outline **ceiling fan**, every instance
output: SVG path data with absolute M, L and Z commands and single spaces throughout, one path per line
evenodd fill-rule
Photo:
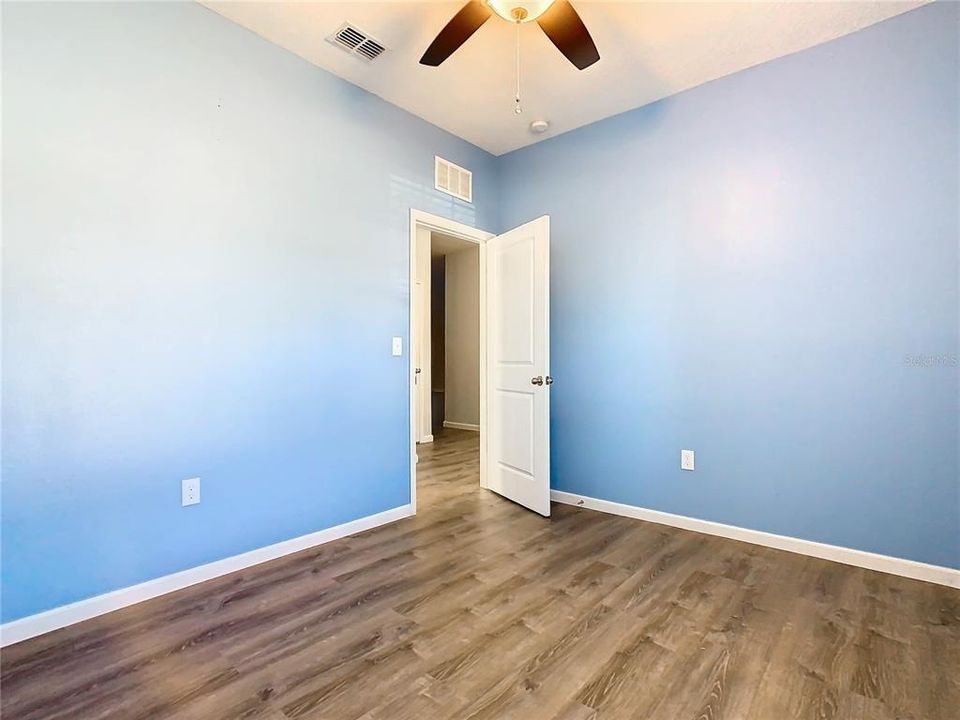
M 599 60 L 599 53 L 588 31 L 578 14 L 567 0 L 538 0 L 523 2 L 512 0 L 470 0 L 445 26 L 427 49 L 420 61 L 422 65 L 439 66 L 494 14 L 517 25 L 535 20 L 560 52 L 578 69 L 583 70 Z

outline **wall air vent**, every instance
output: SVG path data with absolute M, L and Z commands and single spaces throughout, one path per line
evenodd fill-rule
M 468 202 L 472 202 L 472 172 L 435 155 L 435 188 L 441 191 Z
M 327 37 L 327 41 L 340 48 L 346 52 L 366 61 L 372 61 L 385 52 L 386 48 L 383 44 L 373 38 L 367 33 L 348 23 L 344 23 L 335 33 Z

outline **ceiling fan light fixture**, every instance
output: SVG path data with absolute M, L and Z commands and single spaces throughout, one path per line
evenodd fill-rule
M 486 0 L 488 6 L 500 17 L 510 22 L 524 23 L 534 21 L 546 12 L 554 2 L 554 0 L 534 0 L 530 1 L 504 0 Z
M 421 57 L 420 64 L 436 68 L 445 61 L 495 14 L 516 26 L 518 78 L 519 70 L 521 25 L 535 20 L 540 28 L 561 54 L 579 70 L 584 70 L 599 60 L 600 56 L 595 44 L 579 15 L 568 0 L 468 0 L 442 29 Z

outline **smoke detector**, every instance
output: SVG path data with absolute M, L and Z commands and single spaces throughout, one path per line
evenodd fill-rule
M 542 120 L 536 120 L 530 123 L 530 131 L 534 134 L 542 134 L 548 130 L 549 126 L 549 122 L 541 119 Z

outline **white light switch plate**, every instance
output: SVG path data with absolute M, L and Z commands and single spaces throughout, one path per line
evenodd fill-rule
M 392 338 L 392 356 L 402 356 L 402 337 L 396 337 L 396 336 Z
M 685 450 L 681 450 L 681 470 L 694 471 L 695 469 L 695 451 L 683 449 Z
M 182 506 L 194 505 L 200 503 L 200 478 L 196 477 L 182 480 Z

